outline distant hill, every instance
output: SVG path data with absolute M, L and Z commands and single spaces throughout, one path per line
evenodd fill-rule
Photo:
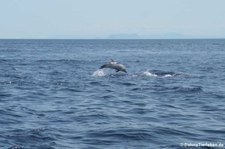
M 164 34 L 148 34 L 144 35 L 132 34 L 114 34 L 110 35 L 107 37 L 105 38 L 108 39 L 179 39 L 194 38 L 193 36 L 186 35 L 175 33 L 168 33 Z
M 135 34 L 114 34 L 110 35 L 106 38 L 109 39 L 139 39 L 140 38 L 139 35 Z

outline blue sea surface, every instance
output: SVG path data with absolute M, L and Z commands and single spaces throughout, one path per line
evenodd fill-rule
M 135 149 L 177 149 L 186 148 L 183 143 L 204 143 L 225 144 L 225 44 L 225 40 L 206 40 L 0 40 L 0 149 L 7 149 Z M 102 65 L 112 59 L 126 65 L 128 74 L 110 69 L 98 69 Z M 216 146 L 212 148 L 225 148 Z

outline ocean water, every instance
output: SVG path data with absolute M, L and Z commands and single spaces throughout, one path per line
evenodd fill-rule
M 161 149 L 175 149 L 186 148 L 185 143 L 199 144 L 203 143 L 220 144 L 216 148 L 225 148 L 225 140 L 225 40 L 219 40 L 0 40 L 0 149 L 7 149 L 135 149 Z M 99 66 L 113 59 L 127 66 L 127 74 L 109 69 L 99 70 Z

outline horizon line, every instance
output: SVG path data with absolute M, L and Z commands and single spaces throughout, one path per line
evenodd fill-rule
M 194 37 L 196 38 L 0 38 L 0 40 L 202 40 L 206 39 L 204 40 L 211 39 L 225 39 L 225 37 L 198 37 L 200 38 Z

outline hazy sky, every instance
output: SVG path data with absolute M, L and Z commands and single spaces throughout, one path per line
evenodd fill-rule
M 0 0 L 0 38 L 103 38 L 113 34 L 137 34 L 141 36 L 173 33 L 193 36 L 198 37 L 225 37 L 225 0 Z

